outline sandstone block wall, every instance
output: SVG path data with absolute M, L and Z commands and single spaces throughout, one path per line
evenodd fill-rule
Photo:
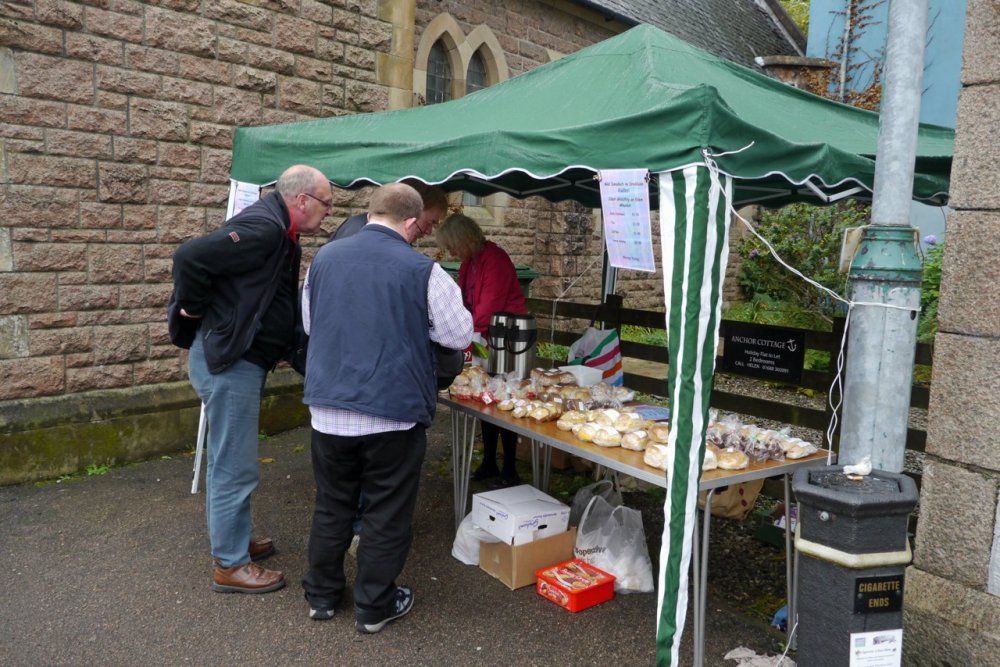
M 236 126 L 274 123 L 384 108 L 385 90 L 376 80 L 374 54 L 389 49 L 393 26 L 377 18 L 376 2 L 352 0 L 244 3 L 231 0 L 175 0 L 156 5 L 128 0 L 77 2 L 49 0 L 6 3 L 0 6 L 0 276 L 0 400 L 56 395 L 184 379 L 183 356 L 167 341 L 163 308 L 170 293 L 170 263 L 177 244 L 221 224 L 227 199 L 232 131 Z M 342 192 L 337 204 L 350 209 L 356 197 Z
M 962 664 L 995 664 L 1000 646 L 1000 593 L 995 582 L 1000 580 L 1000 530 L 997 526 L 998 489 L 1000 485 L 997 438 L 987 424 L 1000 423 L 1000 384 L 997 380 L 996 360 L 1000 351 L 1000 282 L 996 267 L 1000 264 L 1000 197 L 1000 157 L 995 129 L 1000 118 L 1000 57 L 996 48 L 1000 25 L 1000 5 L 992 0 L 968 0 L 962 75 L 952 175 L 951 204 L 957 212 L 950 218 L 942 274 L 939 320 L 928 421 L 927 458 L 913 566 L 908 571 L 904 607 L 904 656 L 906 664 L 923 665 Z

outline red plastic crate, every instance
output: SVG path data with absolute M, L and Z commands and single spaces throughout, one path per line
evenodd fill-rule
M 573 559 L 559 564 L 536 570 L 536 593 L 575 613 L 614 598 L 614 576 L 578 559 Z

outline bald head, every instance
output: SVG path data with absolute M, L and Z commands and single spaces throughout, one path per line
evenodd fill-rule
M 283 200 L 298 233 L 307 234 L 315 233 L 332 207 L 332 190 L 329 180 L 317 169 L 308 165 L 294 165 L 283 172 L 276 182 L 276 190 Z

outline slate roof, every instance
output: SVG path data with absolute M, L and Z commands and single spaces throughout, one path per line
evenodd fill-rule
M 711 53 L 751 68 L 758 68 L 754 61 L 755 56 L 804 55 L 806 40 L 776 0 L 575 0 L 576 4 L 583 6 L 630 25 L 641 23 L 651 24 Z

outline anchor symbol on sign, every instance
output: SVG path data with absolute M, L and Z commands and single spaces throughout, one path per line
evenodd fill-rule
M 797 347 L 797 345 L 794 339 L 789 339 L 787 343 L 787 349 L 791 352 L 792 352 L 796 351 Z

